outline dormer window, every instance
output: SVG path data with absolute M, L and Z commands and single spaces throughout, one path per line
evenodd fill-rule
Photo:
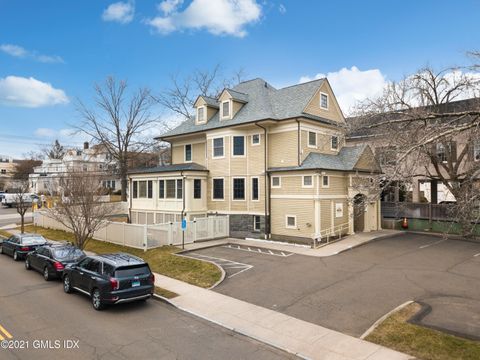
M 322 93 L 320 93 L 320 107 L 325 110 L 328 110 L 328 94 Z
M 222 102 L 221 110 L 222 112 L 221 114 L 221 118 L 226 119 L 230 118 L 231 116 L 231 101 L 229 100 Z
M 205 123 L 206 121 L 206 110 L 205 106 L 201 106 L 197 108 L 197 123 Z

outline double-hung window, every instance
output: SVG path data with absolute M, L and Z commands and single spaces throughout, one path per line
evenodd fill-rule
M 328 108 L 328 95 L 323 93 L 321 93 L 320 96 L 320 107 L 323 109 L 327 110 Z
M 339 139 L 338 136 L 332 136 L 331 139 L 331 149 L 334 150 L 338 150 Z
M 224 139 L 223 137 L 221 138 L 214 138 L 213 141 L 213 158 L 219 158 L 224 157 Z
M 184 150 L 185 156 L 185 162 L 191 162 L 192 160 L 192 146 L 191 144 L 187 144 L 186 146 L 185 144 L 185 152 Z
M 233 178 L 233 200 L 245 200 L 245 178 Z
M 222 103 L 222 118 L 229 118 L 231 115 L 230 106 L 231 102 L 228 100 L 223 102 Z
M 252 200 L 259 200 L 259 179 L 257 178 L 252 178 Z
M 308 133 L 308 146 L 311 147 L 316 147 L 317 145 L 317 137 L 316 132 L 310 131 Z
M 308 188 L 313 187 L 313 177 L 310 175 L 305 175 L 307 176 L 303 176 L 303 187 L 304 187 Z
M 255 215 L 253 216 L 254 220 L 254 231 L 260 231 L 261 229 L 261 217 L 259 215 Z
M 194 184 L 193 182 L 194 188 L 194 199 L 201 199 L 201 179 L 194 179 Z
M 224 179 L 222 178 L 215 178 L 217 179 L 213 179 L 213 192 L 212 196 L 214 200 L 223 200 L 224 198 Z
M 245 154 L 245 137 L 243 136 L 233 136 L 233 156 L 244 156 Z
M 205 122 L 205 107 L 203 106 L 197 108 L 197 123 L 201 123 Z
M 177 187 L 176 192 L 176 198 L 178 199 L 182 199 L 183 197 L 183 180 L 181 179 L 177 179 L 176 182 Z
M 252 145 L 259 145 L 260 143 L 260 134 L 254 134 L 251 139 Z
M 175 199 L 176 197 L 176 180 L 172 180 L 174 179 L 170 180 L 166 180 L 166 196 L 164 196 L 168 199 Z

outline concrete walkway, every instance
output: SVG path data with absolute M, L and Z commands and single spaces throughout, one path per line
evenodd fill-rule
M 347 335 L 268 309 L 224 295 L 179 281 L 159 274 L 155 274 L 155 285 L 176 293 L 180 296 L 167 300 L 171 304 L 182 310 L 232 330 L 306 359 L 371 360 L 381 360 L 412 359 L 408 355 Z
M 362 245 L 371 241 L 395 235 L 403 231 L 391 230 L 381 230 L 379 231 L 367 232 L 359 233 L 348 236 L 341 240 L 324 246 L 319 248 L 313 249 L 306 245 L 298 245 L 272 241 L 247 239 L 241 239 L 231 238 L 201 242 L 185 245 L 185 250 L 188 251 L 198 250 L 203 248 L 224 245 L 228 243 L 260 247 L 275 250 L 283 251 L 303 255 L 317 257 L 326 257 L 338 254 Z

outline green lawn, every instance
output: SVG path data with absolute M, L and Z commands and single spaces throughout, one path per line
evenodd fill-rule
M 480 359 L 480 343 L 475 341 L 462 338 L 424 327 L 408 323 L 407 321 L 420 310 L 420 304 L 413 303 L 393 314 L 383 322 L 370 334 L 365 339 L 369 341 L 416 357 L 425 360 L 475 360 Z
M 221 277 L 221 272 L 216 266 L 210 263 L 174 255 L 181 250 L 173 246 L 166 246 L 149 250 L 145 252 L 143 250 L 132 248 L 95 240 L 90 240 L 87 244 L 85 250 L 94 252 L 98 254 L 117 252 L 124 252 L 132 254 L 142 258 L 148 263 L 154 272 L 164 275 L 198 286 L 206 288 L 210 287 L 216 283 Z M 48 229 L 30 225 L 25 227 L 25 232 L 38 233 L 51 240 L 60 240 L 73 241 L 73 234 L 64 231 Z

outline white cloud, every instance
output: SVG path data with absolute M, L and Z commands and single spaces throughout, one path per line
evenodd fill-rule
M 43 138 L 52 138 L 56 136 L 57 135 L 57 131 L 53 129 L 49 128 L 37 128 L 34 133 L 35 136 Z
M 343 68 L 338 71 L 325 74 L 321 73 L 317 74 L 313 77 L 306 76 L 302 76 L 299 81 L 300 83 L 312 80 L 326 77 L 329 81 L 332 87 L 343 113 L 348 114 L 357 102 L 370 98 L 374 98 L 382 95 L 384 89 L 387 84 L 386 77 L 382 74 L 380 70 L 376 69 L 361 71 L 355 65 L 349 69 Z
M 0 78 L 0 105 L 5 105 L 9 106 L 34 108 L 38 107 L 55 105 L 60 104 L 65 104 L 70 101 L 63 90 L 54 88 L 51 84 L 40 81 L 32 77 L 27 78 L 14 76 L 8 76 L 4 78 Z
M 247 33 L 244 26 L 259 20 L 261 15 L 261 7 L 256 0 L 194 0 L 182 11 L 177 11 L 178 7 L 181 2 L 168 0 L 160 3 L 159 8 L 164 12 L 163 16 L 158 16 L 152 19 L 147 20 L 146 23 L 162 34 L 167 34 L 172 32 L 187 29 L 199 30 L 204 29 L 215 35 L 231 35 L 239 37 L 244 37 Z
M 110 5 L 104 11 L 101 18 L 105 21 L 111 21 L 119 23 L 124 24 L 130 23 L 133 19 L 135 10 L 134 2 L 118 2 Z
M 30 51 L 20 46 L 11 44 L 0 44 L 0 51 L 1 51 L 11 56 L 21 58 L 30 58 L 40 62 L 47 63 L 63 63 L 64 61 L 60 56 L 54 55 L 46 55 L 40 54 L 35 51 Z
M 183 0 L 165 0 L 158 4 L 158 10 L 164 13 L 164 15 L 168 15 L 170 14 L 178 8 L 183 2 Z
M 281 14 L 285 14 L 287 11 L 286 7 L 282 4 L 280 4 L 278 8 L 278 9 Z

